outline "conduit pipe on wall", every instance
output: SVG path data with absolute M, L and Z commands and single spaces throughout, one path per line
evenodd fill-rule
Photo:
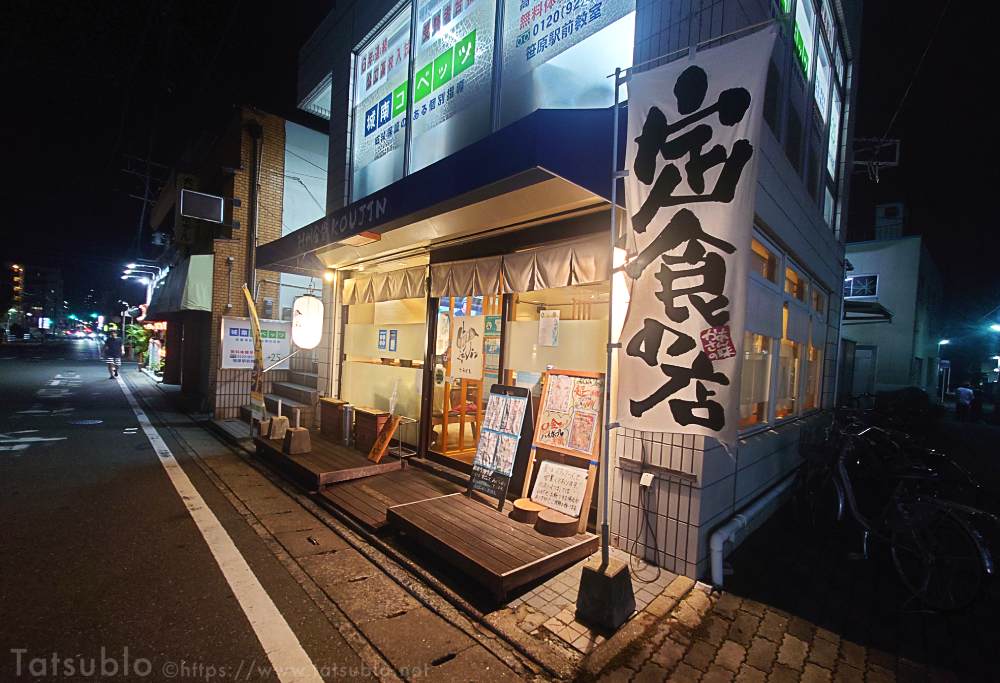
M 711 534 L 710 541 L 711 578 L 714 586 L 722 587 L 724 580 L 724 551 L 726 543 L 735 542 L 745 536 L 758 527 L 766 520 L 773 508 L 779 505 L 785 493 L 791 489 L 797 476 L 793 473 L 763 494 Z

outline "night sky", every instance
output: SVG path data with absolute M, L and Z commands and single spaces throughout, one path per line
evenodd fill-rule
M 141 180 L 121 172 L 129 154 L 171 165 L 185 142 L 226 122 L 234 104 L 249 103 L 280 114 L 294 110 L 297 50 L 331 7 L 334 1 L 282 2 L 223 0 L 216 2 L 46 2 L 20 1 L 4 3 L 0 23 L 4 94 L 3 129 L 8 162 L 5 167 L 2 258 L 65 265 L 69 295 L 85 285 L 117 286 L 120 265 L 136 254 L 136 227 L 140 204 L 128 194 L 142 194 Z M 950 335 L 959 336 L 966 325 L 1000 304 L 1000 243 L 991 206 L 995 195 L 987 185 L 997 174 L 986 158 L 994 151 L 996 122 L 988 89 L 995 83 L 986 22 L 971 21 L 967 6 L 953 6 L 941 20 L 942 3 L 866 2 L 855 134 L 859 137 L 881 137 L 936 27 L 933 45 L 889 137 L 902 138 L 901 168 L 884 170 L 877 186 L 862 173 L 854 175 L 850 227 L 851 238 L 869 238 L 876 201 L 905 201 L 909 212 L 908 233 L 923 233 L 945 277 Z M 150 255 L 147 232 L 141 247 Z

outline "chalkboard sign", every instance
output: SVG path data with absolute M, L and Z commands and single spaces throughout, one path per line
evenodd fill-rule
M 477 491 L 498 498 L 497 510 L 502 511 L 513 470 L 519 455 L 531 446 L 533 423 L 529 390 L 521 387 L 494 384 L 491 389 L 481 428 L 477 449 L 472 465 L 472 474 L 470 478 L 468 492 Z

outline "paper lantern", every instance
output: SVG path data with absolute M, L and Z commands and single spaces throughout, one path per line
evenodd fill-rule
M 322 301 L 314 296 L 304 295 L 295 299 L 293 303 L 292 328 L 292 341 L 297 347 L 308 350 L 316 347 L 321 341 L 324 316 L 324 309 Z

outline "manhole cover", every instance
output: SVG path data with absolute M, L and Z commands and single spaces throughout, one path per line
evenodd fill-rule
M 100 424 L 104 421 L 97 419 L 82 419 L 70 421 L 70 424 L 77 425 L 93 425 Z

